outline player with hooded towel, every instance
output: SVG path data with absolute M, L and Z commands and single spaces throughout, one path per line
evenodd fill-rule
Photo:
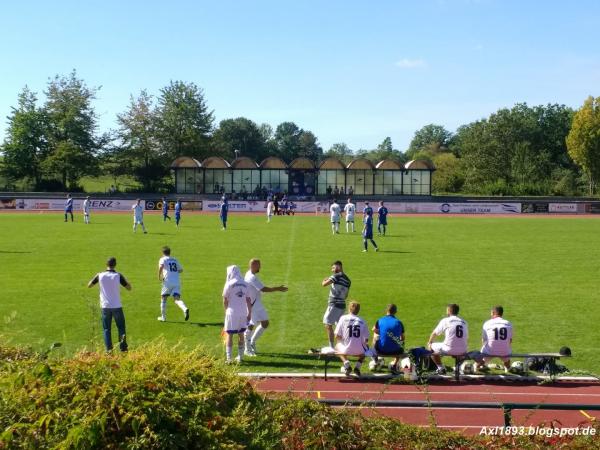
M 238 355 L 235 362 L 241 362 L 244 354 L 244 335 L 251 317 L 252 307 L 248 284 L 243 279 L 239 267 L 235 265 L 227 266 L 227 275 L 222 295 L 225 312 L 224 329 L 226 336 L 226 363 L 232 363 L 233 335 L 238 334 Z

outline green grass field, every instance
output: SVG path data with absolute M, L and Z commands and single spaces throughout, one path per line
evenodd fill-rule
M 489 317 L 490 306 L 501 303 L 515 328 L 514 351 L 557 351 L 563 344 L 572 347 L 574 358 L 567 363 L 570 368 L 600 373 L 600 364 L 594 356 L 599 335 L 600 290 L 597 286 L 600 272 L 597 254 L 600 247 L 599 220 L 594 218 L 506 217 L 391 217 L 387 237 L 377 239 L 381 252 L 361 253 L 362 243 L 359 233 L 332 236 L 326 216 L 277 217 L 268 225 L 263 216 L 232 214 L 227 232 L 221 231 L 217 215 L 184 214 L 180 230 L 157 215 L 145 216 L 149 234 L 132 234 L 130 214 L 92 214 L 92 225 L 85 226 L 80 215 L 74 223 L 63 223 L 62 214 L 1 214 L 0 248 L 2 265 L 0 315 L 0 340 L 10 344 L 26 344 L 40 349 L 56 341 L 64 343 L 60 351 L 69 354 L 84 348 L 102 348 L 97 288 L 87 289 L 86 284 L 96 272 L 101 271 L 108 256 L 117 256 L 119 269 L 133 285 L 133 291 L 122 294 L 131 347 L 162 337 L 169 343 L 191 347 L 200 344 L 216 355 L 224 353 L 220 336 L 223 313 L 221 294 L 227 265 L 236 263 L 244 270 L 250 257 L 262 258 L 261 278 L 266 285 L 288 284 L 290 292 L 264 294 L 264 303 L 271 317 L 271 325 L 258 343 L 259 358 L 246 359 L 242 370 L 307 371 L 322 366 L 306 356 L 307 348 L 326 345 L 326 336 L 321 323 L 329 290 L 320 286 L 334 259 L 341 259 L 352 282 L 350 297 L 362 303 L 361 315 L 371 327 L 390 301 L 399 305 L 399 317 L 407 327 L 407 347 L 424 345 L 432 329 L 443 315 L 447 302 L 459 302 L 462 315 L 470 324 L 470 348 L 479 348 L 481 324 Z M 191 321 L 186 323 L 176 305 L 169 303 L 168 323 L 158 323 L 160 285 L 155 274 L 162 245 L 169 245 L 186 270 L 182 275 L 183 298 L 191 309 Z

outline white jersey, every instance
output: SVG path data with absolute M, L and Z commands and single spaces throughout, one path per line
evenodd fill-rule
M 466 321 L 457 316 L 448 316 L 440 321 L 439 323 L 433 331 L 435 335 L 445 334 L 444 345 L 448 348 L 447 352 L 452 354 L 467 353 L 468 333 L 468 327 Z
M 261 280 L 259 279 L 257 275 L 252 273 L 250 269 L 246 273 L 244 278 L 249 287 L 249 296 L 250 296 L 253 307 L 255 303 L 261 303 L 262 296 L 261 291 L 265 287 Z
M 267 205 L 267 216 L 271 216 L 273 213 L 274 208 L 274 204 L 271 200 Z
M 483 326 L 482 337 L 483 342 L 482 353 L 498 356 L 503 356 L 510 355 L 512 351 L 511 344 L 513 333 L 512 323 L 500 317 L 496 317 L 485 322 Z
M 347 314 L 340 317 L 335 330 L 335 335 L 340 338 L 340 342 L 336 346 L 336 352 L 341 354 L 352 355 L 363 355 L 368 348 L 367 344 L 369 336 L 369 331 L 367 326 L 363 319 L 353 314 Z
M 341 208 L 339 204 L 335 203 L 333 203 L 330 207 L 331 220 L 334 221 L 339 221 L 341 213 Z
M 353 203 L 347 203 L 344 208 L 344 211 L 346 215 L 346 220 L 353 220 L 355 215 L 356 207 Z
M 249 288 L 247 283 L 241 280 L 234 279 L 227 282 L 224 287 L 222 295 L 228 301 L 227 313 L 236 316 L 245 316 L 248 314 L 248 310 L 246 302 L 247 297 L 251 297 L 249 292 Z
M 122 306 L 120 296 L 120 285 L 125 287 L 127 284 L 125 277 L 119 273 L 113 270 L 107 270 L 97 274 L 92 281 L 93 285 L 99 283 L 100 297 L 100 304 L 101 308 L 121 308 Z
M 90 203 L 89 199 L 85 199 L 82 205 L 82 209 L 84 214 L 89 215 L 90 209 Z
M 164 256 L 159 259 L 158 266 L 162 267 L 163 285 L 179 286 L 180 280 L 179 274 L 182 269 L 181 265 L 177 259 L 169 256 Z
M 134 218 L 139 221 L 141 221 L 143 218 L 143 208 L 141 204 L 134 204 L 132 207 L 132 209 L 134 213 Z

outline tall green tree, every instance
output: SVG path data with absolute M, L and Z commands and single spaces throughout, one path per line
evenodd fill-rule
M 67 76 L 56 76 L 50 80 L 46 92 L 46 100 L 44 110 L 48 120 L 48 139 L 51 150 L 43 165 L 46 170 L 59 176 L 64 187 L 74 187 L 82 176 L 93 174 L 97 173 L 98 163 L 96 156 L 104 144 L 104 137 L 97 135 L 97 117 L 92 104 L 99 88 L 88 87 L 83 80 L 78 78 L 74 70 Z
M 156 118 L 153 97 L 143 89 L 137 98 L 131 96 L 127 111 L 116 116 L 119 126 L 117 133 L 120 141 L 119 147 L 108 153 L 107 164 L 119 160 L 123 166 L 143 187 L 144 191 L 154 191 L 162 184 L 163 179 L 168 173 L 168 166 L 170 162 L 166 156 L 160 152 L 159 142 L 156 136 Z M 121 169 L 117 166 L 110 165 L 116 175 Z
M 19 180 L 26 178 L 33 180 L 35 189 L 40 188 L 43 175 L 42 164 L 48 152 L 47 131 L 48 124 L 43 110 L 37 106 L 37 95 L 25 86 L 18 97 L 17 107 L 13 107 L 8 119 L 8 126 L 6 136 L 2 147 L 3 157 L 3 174 L 10 179 Z
M 600 97 L 595 98 L 591 96 L 585 100 L 583 105 L 574 115 L 571 129 L 566 140 L 569 154 L 573 161 L 580 166 L 586 175 L 588 180 L 588 191 L 590 195 L 594 194 L 598 180 L 600 179 Z
M 296 157 L 303 156 L 310 159 L 315 162 L 320 161 L 323 157 L 323 148 L 319 145 L 317 137 L 310 131 L 302 130 L 298 139 L 299 152 Z
M 324 157 L 331 157 L 336 158 L 340 160 L 345 163 L 349 163 L 354 157 L 354 152 L 349 148 L 347 144 L 343 143 L 334 143 L 326 153 L 325 151 Z
M 160 90 L 156 112 L 156 118 L 157 136 L 162 154 L 172 160 L 180 156 L 191 156 L 201 160 L 209 156 L 211 152 L 210 139 L 214 121 L 213 112 L 208 109 L 203 90 L 193 83 L 180 81 L 171 81 L 169 85 Z
M 452 133 L 444 128 L 443 126 L 434 124 L 428 124 L 415 132 L 414 136 L 407 151 L 407 157 L 412 160 L 416 154 L 427 149 L 447 147 L 452 137 Z
M 302 130 L 293 122 L 283 122 L 277 126 L 274 136 L 274 140 L 276 144 L 277 151 L 277 155 L 287 162 L 289 163 L 299 155 L 300 151 L 300 143 L 299 141 Z
M 213 146 L 215 153 L 230 159 L 236 158 L 236 150 L 238 156 L 246 156 L 256 161 L 260 162 L 267 154 L 265 148 L 265 140 L 257 124 L 246 118 L 241 117 L 239 118 L 222 120 L 213 135 Z

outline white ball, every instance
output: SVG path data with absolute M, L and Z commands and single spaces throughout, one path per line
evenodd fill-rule
M 378 368 L 378 363 L 373 360 L 372 359 L 369 363 L 369 369 L 372 371 L 376 371 Z

